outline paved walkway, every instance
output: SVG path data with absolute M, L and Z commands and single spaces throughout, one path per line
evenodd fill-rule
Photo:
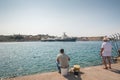
M 112 64 L 112 69 L 107 69 L 109 70 L 103 69 L 103 66 L 96 66 L 84 68 L 82 68 L 79 76 L 77 77 L 72 74 L 72 73 L 65 77 L 56 72 L 51 72 L 39 74 L 25 76 L 12 78 L 4 79 L 0 79 L 3 80 L 120 80 L 120 63 L 115 63 L 117 64 Z

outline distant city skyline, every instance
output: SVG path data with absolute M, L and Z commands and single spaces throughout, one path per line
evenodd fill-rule
M 102 36 L 114 34 L 116 33 L 120 33 L 120 0 L 0 0 L 0 35 L 8 35 L 19 34 L 28 35 L 47 34 L 57 36 L 61 36 L 65 31 L 68 36 L 74 36 L 78 37 L 85 36 Z

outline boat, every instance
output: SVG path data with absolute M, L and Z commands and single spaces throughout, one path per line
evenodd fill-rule
M 77 38 L 73 37 L 69 37 L 64 33 L 62 37 L 49 38 L 45 39 L 41 39 L 41 41 L 46 42 L 52 42 L 56 41 L 69 42 L 75 42 Z

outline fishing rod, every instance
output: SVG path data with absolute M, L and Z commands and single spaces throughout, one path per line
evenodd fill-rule
M 119 35 L 115 34 L 116 38 L 116 47 L 118 51 L 118 36 Z

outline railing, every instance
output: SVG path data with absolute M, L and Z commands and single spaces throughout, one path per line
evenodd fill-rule
M 116 34 L 110 35 L 110 40 L 112 44 L 113 48 L 113 53 L 117 55 L 115 56 L 119 56 L 119 52 L 118 51 L 120 48 L 120 34 L 118 33 Z
M 113 34 L 109 36 L 110 41 L 112 45 L 112 51 L 113 49 L 112 53 L 114 54 L 112 57 L 113 61 L 116 61 L 116 58 L 119 57 L 120 57 L 120 33 L 115 33 L 117 34 Z

